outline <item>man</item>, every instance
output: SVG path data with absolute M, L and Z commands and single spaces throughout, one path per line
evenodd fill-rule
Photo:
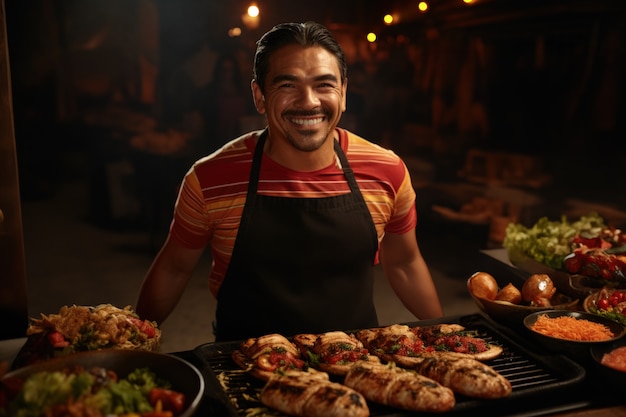
M 213 154 L 197 161 L 185 177 L 179 195 L 169 236 L 144 279 L 136 310 L 141 317 L 162 323 L 173 310 L 206 246 L 211 248 L 213 265 L 210 278 L 210 289 L 217 299 L 215 330 L 216 341 L 237 340 L 275 332 L 287 335 L 378 326 L 373 300 L 373 267 L 379 260 L 392 287 L 407 309 L 420 319 L 441 317 L 442 310 L 432 278 L 416 241 L 415 194 L 405 165 L 395 154 L 336 126 L 346 108 L 347 68 L 342 49 L 325 27 L 313 22 L 281 24 L 269 31 L 258 41 L 253 70 L 252 93 L 257 111 L 266 116 L 267 128 L 261 132 L 252 132 L 232 141 Z

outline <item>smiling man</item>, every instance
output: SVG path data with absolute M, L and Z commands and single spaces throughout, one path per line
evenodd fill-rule
M 278 24 L 258 40 L 253 69 L 252 92 L 256 109 L 266 117 L 267 127 L 232 140 L 216 152 L 196 162 L 183 179 L 168 237 L 144 279 L 135 311 L 143 318 L 162 323 L 177 305 L 188 281 L 206 247 L 210 247 L 213 264 L 209 279 L 210 290 L 217 300 L 216 320 L 214 327 L 216 341 L 239 340 L 271 333 L 289 335 L 371 327 L 379 325 L 373 299 L 374 285 L 373 268 L 379 261 L 390 284 L 404 305 L 419 319 L 441 317 L 442 309 L 428 267 L 420 252 L 415 233 L 417 219 L 415 195 L 406 166 L 396 154 L 337 126 L 346 106 L 347 66 L 342 49 L 325 27 L 314 22 Z

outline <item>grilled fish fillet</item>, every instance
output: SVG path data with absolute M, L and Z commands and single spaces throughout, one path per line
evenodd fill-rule
M 406 410 L 422 412 L 445 412 L 451 410 L 455 404 L 455 399 L 453 391 L 431 379 L 412 371 L 397 367 L 391 364 L 386 365 L 368 362 L 358 362 L 350 368 L 345 377 L 344 384 L 363 394 L 370 401 Z
M 290 372 L 280 375 L 276 374 L 267 381 L 260 394 L 260 401 L 267 406 L 292 416 L 301 417 L 367 417 L 370 413 L 365 398 L 358 392 L 346 386 L 329 380 L 328 374 L 321 372 L 314 374 L 298 372 Z

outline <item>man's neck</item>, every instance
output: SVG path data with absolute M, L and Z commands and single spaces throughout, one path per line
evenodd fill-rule
M 316 171 L 327 167 L 335 162 L 336 156 L 334 149 L 334 137 L 329 138 L 319 149 L 309 152 L 301 151 L 291 146 L 277 146 L 268 135 L 265 145 L 264 150 L 265 155 L 277 163 L 285 167 L 296 171 L 307 172 Z

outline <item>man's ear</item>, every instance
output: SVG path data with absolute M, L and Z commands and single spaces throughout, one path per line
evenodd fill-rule
M 251 86 L 254 102 L 256 110 L 260 114 L 265 114 L 265 99 L 260 87 L 256 81 L 252 79 Z

